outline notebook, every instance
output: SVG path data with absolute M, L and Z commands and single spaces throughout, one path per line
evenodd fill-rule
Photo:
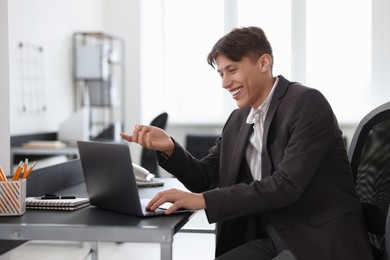
M 140 199 L 133 169 L 129 147 L 125 144 L 115 143 L 82 141 L 78 141 L 77 143 L 82 167 L 87 190 L 89 196 L 90 204 L 100 208 L 114 211 L 140 217 L 144 217 L 160 215 L 164 214 L 164 209 L 158 209 L 152 212 L 145 209 L 147 201 Z
M 45 200 L 40 198 L 42 197 L 27 197 L 26 200 L 26 208 L 28 209 L 39 210 L 60 210 L 71 211 L 76 210 L 80 208 L 85 207 L 89 205 L 89 199 L 87 198 L 64 199 L 55 199 Z

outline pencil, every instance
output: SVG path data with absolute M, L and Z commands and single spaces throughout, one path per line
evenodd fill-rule
M 27 171 L 28 162 L 28 158 L 26 158 L 24 163 L 23 166 L 23 174 L 25 175 Z
M 16 169 L 12 179 L 14 181 L 19 179 L 20 175 L 20 172 L 21 174 L 23 167 L 22 169 L 23 163 L 23 161 L 20 161 L 19 165 L 17 167 L 17 169 Z
M 0 167 L 0 181 L 7 181 L 7 178 L 1 166 Z
M 36 164 L 36 162 L 33 162 L 32 166 L 28 169 L 26 173 L 23 174 L 23 179 L 27 178 L 28 176 L 31 172 L 35 166 Z

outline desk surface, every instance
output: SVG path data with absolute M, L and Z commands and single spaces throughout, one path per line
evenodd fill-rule
M 134 217 L 128 215 L 100 209 L 91 206 L 74 211 L 59 211 L 27 210 L 23 216 L 17 217 L 0 217 L 0 239 L 7 240 L 60 240 L 83 241 L 147 242 L 164 243 L 172 243 L 173 235 L 189 220 L 193 213 L 184 213 L 167 216 L 161 216 L 144 218 Z M 175 178 L 167 178 L 163 187 L 143 188 L 139 189 L 141 198 L 150 198 L 159 191 L 174 187 L 185 189 Z M 81 197 L 86 195 L 85 183 L 82 183 L 67 189 L 58 192 L 59 195 L 70 194 L 76 194 Z

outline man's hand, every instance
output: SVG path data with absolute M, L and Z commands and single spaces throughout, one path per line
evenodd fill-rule
M 146 209 L 153 211 L 163 204 L 167 202 L 171 202 L 172 206 L 166 210 L 165 209 L 165 214 L 170 214 L 177 210 L 181 208 L 197 210 L 198 209 L 205 209 L 206 207 L 204 198 L 202 193 L 193 193 L 180 190 L 176 189 L 171 189 L 159 193 L 150 201 L 146 207 Z
M 137 125 L 134 129 L 132 135 L 123 133 L 120 133 L 120 137 L 130 142 L 135 142 L 148 149 L 149 149 L 166 153 L 169 156 L 173 153 L 174 144 L 170 136 L 162 129 L 157 127 L 151 126 Z

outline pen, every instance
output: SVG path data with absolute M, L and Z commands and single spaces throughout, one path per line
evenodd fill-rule
M 65 196 L 48 195 L 47 195 L 43 195 L 45 196 L 41 196 L 41 199 L 45 200 L 60 199 L 60 200 L 63 199 L 76 199 L 76 196 L 65 195 Z

